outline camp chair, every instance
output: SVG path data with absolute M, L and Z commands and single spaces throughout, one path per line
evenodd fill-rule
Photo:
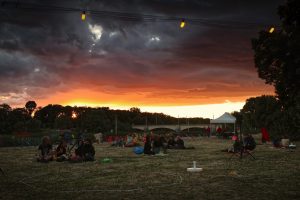
M 251 156 L 255 161 L 255 158 L 252 153 L 251 151 L 255 150 L 256 144 L 252 146 L 250 146 L 246 143 L 240 141 L 236 141 L 233 146 L 233 151 L 231 156 L 230 158 L 231 160 L 233 156 L 237 156 L 241 158 L 242 160 L 243 156 Z
M 232 153 L 231 157 L 230 158 L 231 160 L 233 156 L 237 156 L 241 158 L 239 159 L 243 159 L 243 155 L 244 157 L 247 156 L 251 156 L 252 159 L 255 160 L 255 158 L 252 153 L 252 150 L 250 150 L 246 148 L 245 148 L 244 144 L 241 148 L 233 152 Z

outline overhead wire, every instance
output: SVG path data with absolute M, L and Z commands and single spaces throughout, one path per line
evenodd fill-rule
M 260 27 L 267 27 L 271 25 L 265 23 L 249 22 L 237 21 L 221 20 L 202 18 L 184 17 L 157 15 L 136 13 L 113 11 L 87 9 L 69 7 L 65 7 L 61 6 L 32 3 L 16 1 L 2 1 L 1 4 L 2 9 L 4 8 L 25 11 L 43 12 L 43 13 L 47 12 L 56 13 L 80 13 L 85 12 L 87 16 L 97 17 L 101 17 L 112 18 L 117 20 L 126 21 L 142 21 L 146 23 L 149 22 L 179 22 L 183 20 L 188 24 L 199 26 L 211 26 L 221 28 L 229 28 L 246 29 L 250 29 Z

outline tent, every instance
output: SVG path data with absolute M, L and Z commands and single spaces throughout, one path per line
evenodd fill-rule
M 226 112 L 218 118 L 210 120 L 210 123 L 213 124 L 234 124 L 234 131 L 235 129 L 236 118 L 230 114 Z

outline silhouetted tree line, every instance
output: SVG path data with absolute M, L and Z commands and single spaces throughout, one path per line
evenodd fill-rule
M 246 103 L 241 111 L 232 113 L 237 119 L 237 125 L 242 127 L 242 132 L 247 133 L 256 133 L 260 132 L 263 127 L 268 130 L 272 138 L 276 138 L 284 136 L 287 136 L 293 139 L 300 139 L 299 129 L 297 129 L 297 124 L 295 124 L 290 119 L 288 115 L 282 108 L 281 104 L 279 100 L 276 96 L 268 96 L 265 95 L 257 97 L 252 97 L 246 100 Z
M 100 107 L 96 108 L 86 107 L 75 107 L 50 104 L 44 107 L 38 107 L 34 101 L 28 101 L 24 108 L 17 108 L 13 109 L 7 104 L 0 104 L 0 134 L 11 134 L 17 132 L 38 132 L 42 129 L 75 129 L 80 131 L 95 132 L 111 133 L 115 131 L 116 120 L 118 125 L 118 130 L 121 132 L 132 131 L 132 124 L 178 124 L 178 119 L 162 113 L 155 113 L 141 112 L 139 108 L 132 108 L 129 110 L 112 110 L 107 107 Z M 189 124 L 205 124 L 209 123 L 209 119 L 197 118 L 189 118 Z M 182 124 L 186 123 L 186 118 L 180 118 L 179 121 Z

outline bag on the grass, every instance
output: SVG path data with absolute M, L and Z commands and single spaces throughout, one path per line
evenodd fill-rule
M 134 153 L 140 155 L 138 154 L 143 154 L 144 152 L 144 148 L 140 146 L 139 147 L 135 147 L 133 150 Z

